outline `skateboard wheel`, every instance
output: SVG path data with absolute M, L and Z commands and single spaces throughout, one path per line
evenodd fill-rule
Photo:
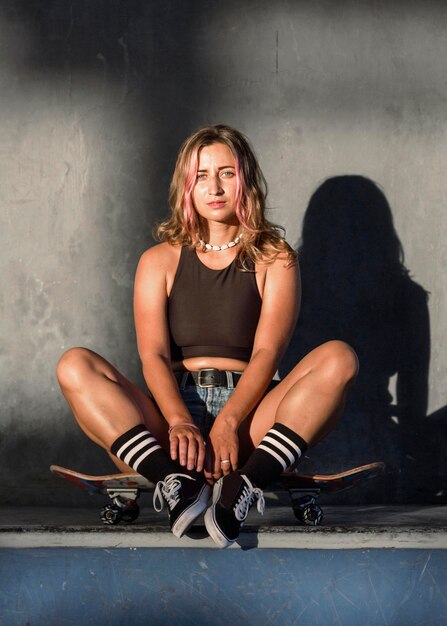
M 118 524 L 121 520 L 123 511 L 116 505 L 111 504 L 104 507 L 103 508 L 100 513 L 100 518 L 104 524 L 109 525 L 114 525 Z
M 298 521 L 305 525 L 314 526 L 320 525 L 323 519 L 323 513 L 321 508 L 317 504 L 312 503 L 294 508 L 294 514 Z
M 121 511 L 121 519 L 126 523 L 130 523 L 134 521 L 138 518 L 140 511 L 138 504 L 137 505 L 136 503 L 131 506 L 123 509 Z

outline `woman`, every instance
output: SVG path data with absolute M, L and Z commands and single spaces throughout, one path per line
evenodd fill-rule
M 153 501 L 158 511 L 167 502 L 172 532 L 180 538 L 206 508 L 205 525 L 216 544 L 224 548 L 234 542 L 253 502 L 262 513 L 264 503 L 262 490 L 288 467 L 295 465 L 305 451 L 333 429 L 342 412 L 348 389 L 357 374 L 357 359 L 351 348 L 341 341 L 330 341 L 312 351 L 280 382 L 272 380 L 297 320 L 300 297 L 299 272 L 295 254 L 265 217 L 265 194 L 262 174 L 245 136 L 233 129 L 222 125 L 201 129 L 186 140 L 180 151 L 170 189 L 171 217 L 157 228 L 161 243 L 143 253 L 136 272 L 134 306 L 138 348 L 150 397 L 136 387 L 101 357 L 88 349 L 74 348 L 63 355 L 58 366 L 58 377 L 63 392 L 79 424 L 88 437 L 108 451 L 120 470 L 128 472 L 130 468 L 157 483 Z

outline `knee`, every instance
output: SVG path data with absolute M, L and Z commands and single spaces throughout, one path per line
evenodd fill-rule
M 87 348 L 75 347 L 66 351 L 59 360 L 56 370 L 58 380 L 60 385 L 63 389 L 72 390 L 80 389 L 84 380 L 88 370 L 91 369 L 91 353 Z
M 355 381 L 358 371 L 358 359 L 354 350 L 345 342 L 338 340 L 332 340 L 321 346 L 322 354 L 321 366 L 325 376 L 334 384 L 338 386 L 346 386 Z

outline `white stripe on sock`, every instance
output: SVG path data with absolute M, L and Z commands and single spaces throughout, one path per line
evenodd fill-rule
M 264 437 L 262 441 L 264 442 L 268 442 L 275 447 L 283 452 L 290 462 L 290 464 L 294 463 L 297 459 L 296 458 L 291 451 L 282 444 L 272 437 L 268 437 L 269 433 L 267 433 Z
M 123 459 L 124 463 L 128 464 L 132 457 L 136 455 L 141 449 L 145 447 L 149 444 L 154 442 L 157 443 L 156 439 L 151 435 L 148 433 L 143 433 L 147 435 L 147 437 L 140 443 L 136 446 L 131 449 Z
M 148 456 L 152 453 L 161 448 L 162 447 L 158 444 L 152 447 L 140 456 L 138 460 L 133 464 L 133 469 L 136 471 L 141 462 Z
M 296 450 L 299 459 L 301 457 L 302 453 L 302 452 L 298 445 L 296 444 L 286 436 L 277 430 L 273 429 L 272 429 L 266 434 L 272 433 L 272 432 L 276 435 L 280 437 Z
M 286 470 L 288 466 L 282 457 L 274 451 L 267 447 L 262 445 L 262 441 L 261 443 L 257 449 L 262 449 L 267 452 L 279 461 L 283 468 L 283 470 Z
M 144 436 L 150 435 L 149 431 L 144 431 L 136 435 L 122 446 L 117 452 L 115 456 L 116 456 L 121 459 L 121 456 L 127 448 L 139 439 Z

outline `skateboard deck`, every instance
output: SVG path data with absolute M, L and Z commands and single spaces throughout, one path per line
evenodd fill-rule
M 314 526 L 321 524 L 323 517 L 322 508 L 315 502 L 321 493 L 330 493 L 349 489 L 376 477 L 384 471 L 385 464 L 381 462 L 376 462 L 347 470 L 340 473 L 327 475 L 319 474 L 301 474 L 294 471 L 285 472 L 281 476 L 279 482 L 289 493 L 292 508 L 299 523 Z M 54 474 L 91 494 L 100 494 L 107 495 L 112 502 L 101 509 L 100 516 L 104 524 L 116 524 L 121 521 L 132 522 L 138 517 L 139 511 L 137 500 L 141 492 L 154 492 L 155 484 L 138 474 L 127 473 L 93 476 L 81 473 L 56 465 L 51 465 L 50 470 Z

